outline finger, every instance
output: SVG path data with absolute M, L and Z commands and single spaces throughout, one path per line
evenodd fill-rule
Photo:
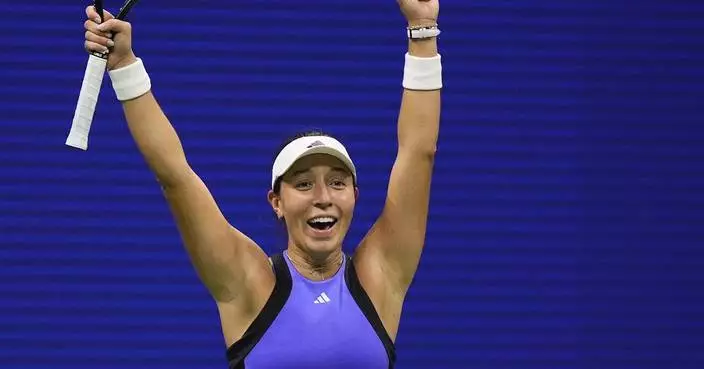
M 103 32 L 98 29 L 98 24 L 95 22 L 91 20 L 86 20 L 84 24 L 84 28 L 89 32 L 93 33 L 99 36 L 107 38 L 112 38 L 112 34 L 109 32 Z
M 86 7 L 85 11 L 88 18 L 99 24 L 102 23 L 93 5 L 91 5 Z M 112 19 L 114 19 L 114 17 L 111 13 L 106 10 L 103 10 L 103 17 L 105 21 Z
M 131 27 L 130 23 L 116 19 L 110 19 L 101 24 L 98 25 L 97 28 L 100 32 L 109 32 L 113 34 L 122 32 L 126 32 L 130 31 Z
M 84 43 L 84 47 L 87 51 L 92 52 L 107 53 L 109 52 L 108 48 L 104 46 L 91 41 L 85 41 Z
M 114 45 L 114 41 L 108 38 L 97 35 L 89 31 L 86 31 L 85 38 L 88 41 L 90 41 L 96 44 L 97 44 L 108 47 L 113 47 Z

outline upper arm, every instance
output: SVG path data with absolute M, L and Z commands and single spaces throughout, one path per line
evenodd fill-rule
M 254 293 L 248 287 L 258 284 L 262 286 L 273 285 L 273 275 L 268 265 L 267 256 L 251 239 L 229 224 L 217 205 L 213 197 L 199 176 L 188 166 L 174 183 L 162 189 L 175 220 L 185 247 L 200 278 L 215 299 L 220 302 L 229 302 L 242 297 L 246 299 Z
M 384 271 L 383 275 L 392 286 L 404 291 L 410 284 L 417 269 L 425 239 L 430 189 L 430 180 L 433 163 L 432 157 L 418 154 L 399 152 L 391 173 L 386 201 L 381 214 L 361 244 L 359 252 L 365 254 L 373 255 L 373 263 L 378 264 L 376 268 Z M 371 259 L 361 255 L 362 260 Z

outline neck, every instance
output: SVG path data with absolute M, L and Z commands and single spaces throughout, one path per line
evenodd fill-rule
M 312 255 L 305 252 L 298 247 L 289 247 L 287 250 L 288 257 L 294 266 L 298 271 L 309 279 L 318 281 L 327 279 L 333 276 L 339 269 L 342 263 L 344 256 L 340 247 L 331 252 L 323 255 Z

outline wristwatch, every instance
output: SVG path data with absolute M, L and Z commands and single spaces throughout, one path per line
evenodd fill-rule
M 441 33 L 440 29 L 436 26 L 420 26 L 416 27 L 407 27 L 407 35 L 409 39 L 414 40 L 425 39 L 429 38 L 436 37 Z

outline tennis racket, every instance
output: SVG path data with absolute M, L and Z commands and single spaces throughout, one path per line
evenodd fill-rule
M 108 58 L 107 53 L 91 52 L 89 56 L 80 91 L 71 127 L 65 143 L 66 145 L 84 150 L 87 150 L 89 133 L 92 124 L 100 90 L 105 72 Z M 124 20 L 131 9 L 139 0 L 127 0 L 122 7 L 115 19 Z M 93 6 L 103 22 L 103 4 L 102 0 L 95 0 Z

